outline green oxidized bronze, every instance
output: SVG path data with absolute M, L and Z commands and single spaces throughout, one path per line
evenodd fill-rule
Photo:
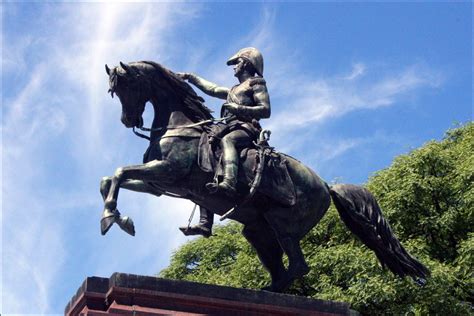
M 429 274 L 429 270 L 405 250 L 392 232 L 372 194 L 362 187 L 351 185 L 328 186 L 315 172 L 290 156 L 275 152 L 267 142 L 269 132 L 261 130 L 259 120 L 270 117 L 270 100 L 263 74 L 263 57 L 255 48 L 245 48 L 229 59 L 228 64 L 234 65 L 234 74 L 240 82 L 231 89 L 220 87 L 193 74 L 173 72 L 156 63 L 147 61 L 124 64 L 110 69 L 106 66 L 112 96 L 117 94 L 122 105 L 122 123 L 137 134 L 149 139 L 150 144 L 144 155 L 143 164 L 118 168 L 113 176 L 102 178 L 101 191 L 105 207 L 101 223 L 102 234 L 106 234 L 114 223 L 133 236 L 135 232 L 133 222 L 130 218 L 121 215 L 117 209 L 117 196 L 120 188 L 157 195 L 166 195 L 188 199 L 200 206 L 201 213 L 199 225 L 180 228 L 186 235 L 199 234 L 210 237 L 214 213 L 243 223 L 243 234 L 255 249 L 262 263 L 271 275 L 272 283 L 264 289 L 280 292 L 288 288 L 295 280 L 310 272 L 300 247 L 300 241 L 320 220 L 329 208 L 331 197 L 345 225 L 372 250 L 383 265 L 399 276 L 409 276 L 422 283 Z M 221 115 L 224 119 L 214 119 L 210 111 L 186 80 L 208 95 L 225 100 Z M 152 104 L 155 114 L 151 129 L 144 129 L 142 116 L 147 102 Z M 150 130 L 150 137 L 139 134 L 135 129 Z M 290 263 L 286 269 L 282 260 L 284 252 Z

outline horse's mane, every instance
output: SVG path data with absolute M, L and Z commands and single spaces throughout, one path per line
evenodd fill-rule
M 208 107 L 204 105 L 204 99 L 196 94 L 192 87 L 173 72 L 167 69 L 161 65 L 155 62 L 151 61 L 143 61 L 140 63 L 144 63 L 152 66 L 160 73 L 162 78 L 166 81 L 177 97 L 182 99 L 183 108 L 182 109 L 187 116 L 194 121 L 198 121 L 205 120 L 213 118 L 212 111 Z

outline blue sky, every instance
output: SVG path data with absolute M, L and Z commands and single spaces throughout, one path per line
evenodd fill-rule
M 98 192 L 101 176 L 111 175 L 117 167 L 140 162 L 147 143 L 135 136 L 120 123 L 120 104 L 108 95 L 104 64 L 116 65 L 121 61 L 154 60 L 175 71 L 194 72 L 225 87 L 235 84 L 231 69 L 225 65 L 226 59 L 242 47 L 255 46 L 261 50 L 265 59 L 265 75 L 272 103 L 272 118 L 261 123 L 273 131 L 271 144 L 308 164 L 328 182 L 364 183 L 373 172 L 389 166 L 395 156 L 406 153 L 432 139 L 440 139 L 446 130 L 456 123 L 472 120 L 472 8 L 471 2 L 448 3 L 215 3 L 2 3 L 2 243 L 1 314 L 61 314 L 66 303 L 87 276 L 109 276 L 115 271 L 142 274 L 155 274 L 168 264 L 171 252 L 187 240 L 176 228 L 186 223 L 192 207 L 190 202 L 121 191 L 118 208 L 134 219 L 138 234 L 133 238 L 114 228 L 104 237 L 100 235 L 99 221 L 103 206 Z M 220 102 L 205 96 L 207 104 L 218 113 Z M 151 124 L 150 108 L 145 114 L 145 124 Z

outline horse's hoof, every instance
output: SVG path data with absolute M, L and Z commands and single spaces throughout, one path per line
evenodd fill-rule
M 273 283 L 269 285 L 262 288 L 261 289 L 262 291 L 266 291 L 276 293 L 280 293 L 284 291 L 284 289 L 280 288 L 278 284 L 275 284 Z
M 290 278 L 294 280 L 302 278 L 304 276 L 310 272 L 310 268 L 306 265 L 308 264 L 301 264 L 296 268 L 292 269 L 290 268 L 288 272 Z
M 271 285 L 267 286 L 264 287 L 260 289 L 263 291 L 274 292 L 275 292 L 275 291 Z
M 116 219 L 115 215 L 111 215 L 107 217 L 103 217 L 101 220 L 101 234 L 104 235 L 108 232 L 112 225 L 115 223 Z
M 310 268 L 305 264 L 298 267 L 288 271 L 285 276 L 279 279 L 274 282 L 269 286 L 262 288 L 262 290 L 274 292 L 279 293 L 285 292 L 292 285 L 295 280 L 303 278 L 303 276 L 309 273 Z
M 135 236 L 135 230 L 133 220 L 127 216 L 123 216 L 125 217 L 120 217 L 117 223 L 118 223 L 119 227 L 127 233 L 131 235 L 131 236 Z
M 282 293 L 286 291 L 292 284 L 294 280 L 293 276 L 288 273 L 285 273 L 282 277 L 276 280 L 272 281 L 271 285 L 270 285 L 266 287 L 262 288 L 262 290 L 274 292 L 278 293 Z

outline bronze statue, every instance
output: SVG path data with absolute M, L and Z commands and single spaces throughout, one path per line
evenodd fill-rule
M 300 247 L 300 240 L 317 224 L 327 211 L 332 197 L 340 216 L 348 228 L 373 250 L 382 264 L 399 276 L 409 276 L 422 282 L 429 274 L 429 270 L 405 250 L 392 232 L 372 194 L 363 188 L 351 185 L 329 186 L 309 168 L 290 156 L 276 152 L 266 143 L 265 132 L 260 133 L 259 141 L 250 142 L 246 148 L 236 145 L 240 160 L 237 166 L 226 168 L 219 175 L 219 159 L 222 142 L 212 143 L 212 136 L 216 136 L 216 122 L 223 119 L 214 119 L 203 101 L 183 78 L 193 81 L 189 75 L 178 75 L 154 62 L 144 61 L 120 65 L 111 69 L 106 66 L 112 96 L 118 95 L 122 106 L 122 123 L 137 134 L 149 139 L 150 144 L 144 155 L 143 164 L 118 168 L 113 176 L 102 179 L 100 188 L 105 207 L 101 221 L 101 231 L 104 236 L 115 222 L 127 233 L 134 235 L 134 225 L 130 218 L 121 216 L 117 208 L 117 199 L 120 188 L 149 193 L 157 196 L 166 195 L 188 199 L 206 210 L 219 215 L 224 215 L 243 224 L 243 234 L 255 249 L 264 267 L 269 271 L 272 281 L 266 290 L 280 292 L 286 290 L 295 280 L 310 272 Z M 246 116 L 257 118 L 269 117 L 270 111 L 268 96 L 262 98 L 262 104 L 247 108 L 227 97 L 234 88 L 219 95 L 229 103 L 224 108 L 237 117 L 237 121 L 250 123 Z M 155 114 L 151 128 L 144 129 L 142 115 L 147 101 L 152 103 Z M 216 176 L 223 178 L 226 185 L 218 186 L 216 192 L 207 190 L 206 184 L 215 182 Z M 135 129 L 150 130 L 150 137 L 138 133 Z M 257 83 L 257 91 L 267 92 L 263 83 Z M 283 264 L 283 252 L 288 256 L 288 269 Z M 255 74 L 262 75 L 261 70 L 254 65 Z M 236 159 L 231 162 L 223 165 L 237 164 Z

